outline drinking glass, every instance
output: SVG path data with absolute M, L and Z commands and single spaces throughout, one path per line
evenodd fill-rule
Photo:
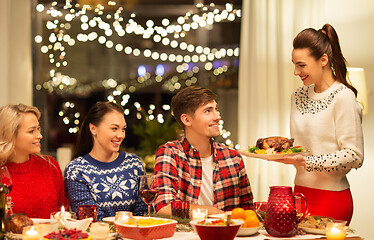
M 12 179 L 9 172 L 7 167 L 4 165 L 0 167 L 0 177 L 2 185 L 6 188 L 8 194 L 11 192 L 13 184 Z M 13 214 L 12 207 L 13 206 L 9 206 L 8 209 L 8 210 L 11 215 Z M 7 202 L 11 202 L 12 201 L 10 196 L 7 196 Z
M 153 202 L 157 198 L 159 190 L 158 185 L 157 176 L 153 175 L 142 175 L 140 179 L 139 192 L 142 199 L 147 205 L 148 207 L 148 216 L 150 216 L 150 207 Z
M 264 222 L 265 217 L 267 208 L 267 202 L 254 202 L 254 209 L 256 213 L 258 218 L 259 218 L 260 222 Z
M 88 218 L 93 218 L 93 221 L 91 222 L 96 222 L 97 220 L 97 206 L 95 205 L 82 205 L 78 206 L 78 219 L 80 220 Z
M 172 215 L 183 219 L 185 218 L 189 218 L 190 207 L 190 203 L 187 201 L 176 200 L 172 202 L 171 201 L 171 205 Z
M 7 190 L 7 194 L 9 194 L 11 192 L 13 184 L 12 180 L 7 167 L 5 166 L 1 166 L 0 168 L 1 182 L 6 188 Z

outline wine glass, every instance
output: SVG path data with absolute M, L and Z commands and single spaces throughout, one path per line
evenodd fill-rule
M 8 194 L 11 192 L 13 184 L 12 179 L 9 172 L 7 167 L 4 165 L 0 167 L 0 179 L 2 184 L 6 189 Z M 13 213 L 11 205 L 8 209 L 9 209 L 9 213 L 12 215 Z M 7 196 L 7 202 L 11 202 L 11 197 L 9 196 Z
M 159 191 L 158 186 L 157 176 L 153 175 L 143 175 L 142 177 L 141 175 L 139 189 L 140 195 L 143 201 L 147 204 L 148 208 L 148 216 L 150 216 L 150 207 L 154 200 L 157 198 L 158 194 Z

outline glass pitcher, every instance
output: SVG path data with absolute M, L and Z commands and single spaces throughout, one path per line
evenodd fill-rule
M 271 186 L 270 190 L 264 224 L 266 230 L 271 236 L 280 237 L 287 237 L 295 235 L 297 230 L 297 224 L 307 215 L 308 207 L 307 201 L 304 195 L 300 193 L 292 194 L 292 188 L 287 186 Z M 298 196 L 304 199 L 305 203 L 305 208 L 302 217 L 298 220 L 295 204 L 295 196 Z

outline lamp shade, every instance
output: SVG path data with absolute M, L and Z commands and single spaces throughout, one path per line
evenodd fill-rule
M 357 98 L 358 102 L 363 106 L 363 115 L 369 114 L 368 113 L 369 108 L 368 105 L 368 98 L 366 84 L 365 73 L 363 68 L 353 68 L 349 67 L 348 69 L 347 67 L 348 73 L 348 78 L 353 86 L 357 89 L 358 93 Z

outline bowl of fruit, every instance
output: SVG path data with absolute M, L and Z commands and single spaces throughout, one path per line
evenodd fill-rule
M 43 240 L 55 240 L 64 239 L 69 240 L 67 239 L 76 240 L 92 240 L 92 237 L 87 233 L 80 230 L 72 229 L 65 229 L 57 232 L 53 232 L 43 236 Z
M 142 240 L 148 240 L 162 238 L 172 237 L 176 230 L 176 225 L 178 221 L 164 218 L 152 217 L 142 217 L 134 216 L 132 221 L 131 218 L 118 220 L 114 222 L 117 232 L 121 234 L 126 238 Z
M 239 230 L 237 236 L 248 236 L 253 235 L 257 233 L 261 227 L 261 224 L 259 220 L 255 211 L 251 210 L 245 210 L 242 208 L 236 208 L 232 210 L 231 214 L 231 218 L 234 219 L 240 220 L 244 222 L 240 229 Z
M 242 220 L 235 219 L 231 219 L 228 224 L 226 219 L 206 219 L 204 220 L 194 220 L 190 221 L 190 225 L 192 226 L 199 236 L 201 240 L 230 240 L 234 239 L 238 232 L 238 231 L 243 224 Z

